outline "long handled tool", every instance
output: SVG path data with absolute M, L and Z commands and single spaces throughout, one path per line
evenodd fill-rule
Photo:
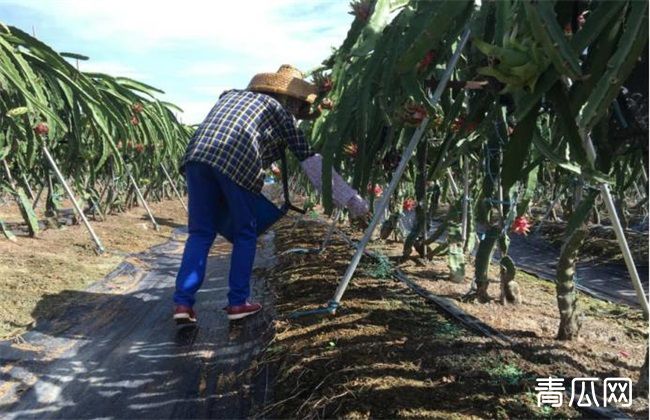
M 340 214 L 340 209 L 336 208 L 332 217 L 331 221 L 328 225 L 328 229 L 325 236 L 323 241 L 319 248 L 300 248 L 302 247 L 292 248 L 284 251 L 279 255 L 296 254 L 319 254 L 323 252 L 327 247 L 331 239 L 332 235 L 336 229 L 336 225 Z M 342 232 L 338 231 L 338 233 L 342 234 L 345 238 L 347 238 Z

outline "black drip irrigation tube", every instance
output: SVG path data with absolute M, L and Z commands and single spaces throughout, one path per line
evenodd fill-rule
M 433 303 L 447 314 L 469 329 L 492 339 L 500 345 L 505 347 L 515 345 L 514 341 L 509 337 L 503 334 L 481 321 L 477 318 L 465 312 L 449 299 L 438 296 L 426 290 L 411 279 L 400 269 L 396 269 L 393 275 L 396 279 L 407 285 L 410 289 L 428 301 Z

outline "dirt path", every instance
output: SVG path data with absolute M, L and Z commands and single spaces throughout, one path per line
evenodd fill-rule
M 244 371 L 262 346 L 271 318 L 269 299 L 262 280 L 255 276 L 255 297 L 266 304 L 264 313 L 241 323 L 229 323 L 221 308 L 226 305 L 227 279 L 230 245 L 223 242 L 215 244 L 209 261 L 206 282 L 198 297 L 199 328 L 178 331 L 172 323 L 170 298 L 183 247 L 184 235 L 176 231 L 172 240 L 131 258 L 104 280 L 83 291 L 62 291 L 73 302 L 59 319 L 42 323 L 22 337 L 21 342 L 0 342 L 0 418 L 92 418 L 116 415 L 122 418 L 152 418 L 245 417 L 250 409 Z M 270 263 L 273 251 L 270 234 L 260 244 L 256 266 L 263 267 Z M 43 300 L 58 298 L 63 296 L 46 296 Z M 39 306 L 46 306 L 47 302 L 39 302 Z
M 96 254 L 94 245 L 83 225 L 63 226 L 59 228 L 48 228 L 35 237 L 18 236 L 15 242 L 0 238 L 0 340 L 15 338 L 33 327 L 39 320 L 33 314 L 38 304 L 40 317 L 58 315 L 65 304 L 63 290 L 82 290 L 111 272 L 129 255 L 139 253 L 168 241 L 174 229 L 184 225 L 187 220 L 186 212 L 177 200 L 166 200 L 149 204 L 160 226 L 160 230 L 154 230 L 143 207 L 135 207 L 125 212 L 110 215 L 101 221 L 91 220 L 91 224 L 102 241 L 107 251 L 101 255 Z M 21 220 L 16 206 L 0 204 L 0 217 L 16 221 Z M 43 295 L 57 295 L 60 299 L 42 300 Z M 39 209 L 39 216 L 43 215 L 43 209 Z M 47 308 L 44 303 L 51 304 Z
M 602 262 L 592 259 L 577 263 L 577 288 L 595 297 L 612 302 L 624 304 L 635 307 L 640 307 L 626 265 L 612 262 Z M 509 254 L 518 268 L 544 279 L 554 282 L 556 277 L 556 268 L 560 253 L 560 247 L 552 244 L 542 237 L 537 235 L 530 235 L 526 237 L 519 235 L 510 235 L 510 241 Z M 645 291 L 648 295 L 648 260 L 642 261 L 637 259 L 635 263 Z M 498 249 L 495 253 L 495 261 L 498 261 L 499 254 Z M 581 260 L 586 256 L 581 254 Z M 444 241 L 444 237 L 437 242 Z
M 630 276 L 625 265 L 606 262 L 602 263 L 591 261 L 577 263 L 577 287 L 581 290 L 594 296 L 610 301 L 638 307 L 639 305 Z M 515 262 L 516 266 L 540 277 L 554 281 L 556 277 L 556 265 L 559 259 L 560 248 L 553 246 L 546 241 L 536 236 L 524 237 L 517 235 L 512 235 L 509 253 Z M 642 281 L 646 294 L 648 293 L 648 260 L 644 261 L 635 261 L 639 275 Z

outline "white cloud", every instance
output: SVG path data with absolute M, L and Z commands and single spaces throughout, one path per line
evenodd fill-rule
M 142 80 L 146 78 L 143 73 L 132 67 L 121 62 L 111 61 L 96 61 L 90 60 L 88 61 L 79 61 L 79 70 L 86 72 L 92 72 L 105 73 L 114 76 L 118 76 L 131 78 L 139 80 Z
M 124 48 L 139 50 L 175 46 L 186 43 L 202 44 L 209 54 L 211 48 L 227 50 L 262 61 L 278 63 L 299 61 L 301 65 L 311 66 L 323 60 L 329 52 L 330 45 L 340 45 L 350 19 L 336 18 L 344 29 L 327 27 L 333 22 L 324 21 L 324 16 L 314 13 L 309 18 L 287 15 L 305 2 L 297 0 L 202 1 L 196 0 L 162 0 L 155 2 L 127 0 L 96 1 L 82 0 L 58 0 L 55 7 L 44 7 L 42 0 L 19 0 L 22 7 L 32 8 L 68 23 L 66 29 L 87 40 L 111 40 Z M 347 0 L 343 4 L 347 9 Z
M 344 39 L 352 19 L 348 13 L 350 0 L 249 0 L 245 1 L 215 0 L 160 0 L 155 2 L 143 0 L 0 0 L 2 10 L 12 6 L 25 11 L 28 23 L 34 16 L 42 33 L 48 32 L 56 47 L 80 52 L 91 56 L 90 62 L 80 62 L 80 70 L 95 71 L 134 78 L 151 84 L 167 92 L 166 99 L 184 108 L 183 121 L 194 124 L 203 120 L 224 88 L 243 88 L 255 73 L 274 71 L 282 64 L 289 63 L 306 72 L 319 64 L 331 54 L 331 47 L 340 45 Z
M 191 91 L 199 95 L 205 96 L 207 95 L 214 96 L 215 101 L 221 93 L 225 90 L 239 88 L 243 88 L 246 86 L 233 86 L 217 84 L 197 84 L 191 86 Z
M 183 109 L 183 113 L 176 116 L 184 123 L 189 124 L 196 124 L 202 122 L 214 105 L 218 95 L 215 95 L 215 99 L 213 101 L 207 100 L 200 101 L 188 99 L 183 101 L 183 99 L 176 101 L 176 104 Z
M 183 73 L 189 76 L 204 76 L 217 77 L 230 76 L 239 72 L 241 67 L 236 65 L 235 63 L 222 61 L 198 61 L 190 64 L 184 68 Z

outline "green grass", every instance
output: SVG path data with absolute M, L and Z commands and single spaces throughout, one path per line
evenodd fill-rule
M 530 406 L 534 406 L 537 410 L 538 418 L 550 419 L 555 418 L 567 418 L 565 414 L 556 412 L 558 411 L 549 405 L 542 405 L 541 407 L 537 406 L 537 394 L 533 392 L 526 392 L 526 398 L 528 399 Z
M 434 331 L 435 331 L 437 335 L 446 336 L 444 337 L 454 338 L 458 337 L 462 335 L 464 330 L 456 324 L 448 322 L 443 322 L 436 326 Z
M 524 372 L 515 365 L 510 363 L 511 364 L 499 364 L 496 366 L 487 370 L 487 373 L 495 380 L 501 383 L 505 383 L 511 385 L 517 385 L 524 377 Z
M 379 255 L 377 261 L 367 265 L 364 269 L 364 274 L 376 279 L 388 279 L 392 278 L 393 273 L 394 269 L 393 263 L 387 257 L 383 255 Z

